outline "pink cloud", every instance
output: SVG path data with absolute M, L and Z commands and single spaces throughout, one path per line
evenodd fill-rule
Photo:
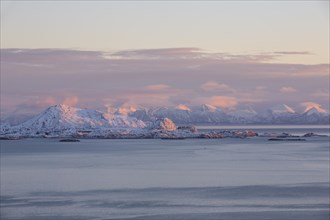
M 54 105 L 57 103 L 56 99 L 50 96 L 46 97 L 26 96 L 18 96 L 20 97 L 13 96 L 9 97 L 3 96 L 5 97 L 1 97 L 1 104 L 5 103 L 6 107 L 7 108 L 1 108 L 1 115 L 2 113 L 4 118 L 8 115 L 15 114 L 35 114 L 50 106 Z
M 103 99 L 105 106 L 109 107 L 109 106 L 130 108 L 131 107 L 135 107 L 140 105 L 145 106 L 164 106 L 171 105 L 170 99 L 171 95 L 172 94 L 158 93 L 151 93 L 147 94 L 143 93 L 137 93 L 139 92 L 135 93 L 129 93 L 123 94 L 119 96 L 116 95 L 111 97 L 112 98 L 107 98 Z
M 34 97 L 22 102 L 19 106 L 22 107 L 33 109 L 38 109 L 48 107 L 56 104 L 57 103 L 55 99 L 54 98 L 49 96 L 50 97 L 40 98 L 41 97 L 34 98 Z
M 195 99 L 201 100 L 204 96 L 212 97 L 220 95 L 228 97 L 235 97 L 239 104 L 255 103 L 261 106 L 281 102 L 296 104 L 303 102 L 307 98 L 327 106 L 329 98 L 328 93 L 329 89 L 328 80 L 329 64 L 306 65 L 302 64 L 264 63 L 267 57 L 296 54 L 303 54 L 307 52 L 278 52 L 238 55 L 226 53 L 213 53 L 194 48 L 159 48 L 161 49 L 142 50 L 118 52 L 117 57 L 115 52 L 42 49 L 1 49 L 1 85 L 2 111 L 10 112 L 23 103 L 27 105 L 30 100 L 33 105 L 47 105 L 42 103 L 56 104 L 56 100 L 60 103 L 66 96 L 74 94 L 81 98 L 70 98 L 64 102 L 70 105 L 76 105 L 79 100 L 79 105 L 98 108 L 104 104 L 103 99 L 112 99 L 111 103 L 114 103 L 119 106 L 125 103 L 143 105 L 176 105 L 184 103 L 190 104 Z M 279 90 L 283 85 L 287 85 L 299 91 L 286 96 L 281 94 Z M 47 100 L 39 99 L 39 94 L 56 98 Z M 283 88 L 282 91 L 289 91 L 289 88 Z
M 51 106 L 56 104 L 56 100 L 52 97 L 47 97 L 43 100 L 38 100 L 36 103 L 38 107 L 46 107 Z
M 328 64 L 319 64 L 317 65 L 301 65 L 295 69 L 293 69 L 291 74 L 290 75 L 294 77 L 307 77 L 324 76 L 328 76 L 330 71 L 330 69 Z
M 262 86 L 256 86 L 256 88 L 255 89 L 259 91 L 264 90 L 268 87 Z
M 72 106 L 73 107 L 77 105 L 79 101 L 79 98 L 76 96 L 71 96 L 66 98 L 65 98 L 62 103 L 63 104 L 68 106 Z
M 154 84 L 156 85 L 151 85 L 144 87 L 146 90 L 155 91 L 162 91 L 167 89 L 171 87 L 170 86 L 163 84 Z
M 231 92 L 235 92 L 235 89 L 231 88 L 229 85 L 225 84 L 220 84 L 215 81 L 209 81 L 201 85 L 201 88 L 205 91 L 214 91 Z
M 291 87 L 282 87 L 280 90 L 281 93 L 293 93 L 297 91 L 295 88 Z
M 330 97 L 330 91 L 328 90 L 318 90 L 311 95 L 314 97 L 315 97 L 323 99 L 329 101 Z

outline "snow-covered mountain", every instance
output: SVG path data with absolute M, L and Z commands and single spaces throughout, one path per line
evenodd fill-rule
M 227 113 L 227 114 L 229 117 L 230 122 L 234 124 L 243 124 L 248 123 L 252 121 L 254 121 L 254 119 L 257 115 L 257 112 L 251 107 L 250 107 L 246 109 L 240 109 L 233 111 Z
M 304 121 L 308 123 L 309 124 L 319 124 L 325 122 L 329 125 L 330 121 L 329 112 L 326 110 L 319 107 L 313 107 L 311 108 L 306 108 L 303 114 L 299 115 L 298 120 L 299 121 Z
M 217 107 L 209 105 L 193 106 L 179 105 L 175 107 L 143 108 L 123 110 L 113 109 L 103 112 L 97 110 L 76 108 L 63 105 L 52 106 L 23 123 L 14 126 L 7 123 L 0 123 L 0 136 L 9 135 L 22 137 L 58 136 L 85 137 L 96 138 L 94 137 L 111 138 L 139 138 L 172 137 L 180 136 L 189 137 L 197 137 L 196 128 L 189 125 L 204 124 L 222 125 L 235 124 L 329 124 L 329 112 L 319 107 L 309 108 L 301 113 L 297 113 L 290 107 L 284 104 L 275 106 L 265 111 L 259 113 L 251 108 L 232 111 L 224 111 Z
M 176 126 L 170 118 L 160 118 L 151 122 L 146 123 L 135 118 L 125 115 L 120 115 L 112 113 L 105 113 L 96 110 L 75 108 L 63 105 L 56 105 L 48 108 L 39 114 L 23 123 L 15 126 L 11 126 L 7 123 L 1 123 L 0 130 L 0 137 L 6 139 L 15 139 L 23 137 L 63 137 L 86 138 L 174 138 L 178 137 L 182 138 L 189 137 L 198 137 L 200 136 L 195 127 L 191 126 L 179 127 Z
M 273 106 L 275 107 L 270 108 L 270 112 L 274 115 L 281 115 L 294 114 L 295 112 L 292 108 L 285 104 L 279 104 L 277 105 Z
M 153 117 L 150 119 L 156 118 L 154 119 L 165 118 L 169 118 L 174 121 L 178 122 L 182 121 L 189 122 L 191 117 L 191 110 L 183 107 L 184 106 L 181 106 L 177 107 L 166 107 L 155 109 L 152 111 L 151 112 L 153 113 Z M 134 117 L 134 114 L 133 115 Z
M 194 109 L 201 112 L 205 112 L 209 113 L 210 112 L 214 112 L 221 111 L 220 109 L 214 106 L 207 104 L 203 104 L 200 106 L 194 107 Z
M 285 104 L 278 104 L 268 109 L 258 113 L 254 119 L 255 122 L 259 124 L 289 124 L 293 123 L 292 119 L 296 118 L 298 115 L 292 108 Z
M 203 104 L 205 105 L 195 106 L 180 105 L 173 107 L 168 107 L 146 108 L 141 107 L 135 108 L 130 107 L 126 108 L 108 108 L 107 112 L 102 112 L 97 110 L 76 108 L 63 105 L 52 106 L 23 123 L 13 126 L 2 122 L 0 133 L 5 133 L 8 131 L 24 134 L 29 134 L 33 132 L 36 134 L 53 134 L 60 131 L 68 131 L 68 133 L 73 133 L 77 131 L 113 129 L 133 129 L 150 128 L 157 120 L 167 118 L 179 126 L 202 124 L 211 124 L 215 125 L 220 124 L 226 125 L 231 124 L 329 124 L 329 112 L 319 106 L 308 108 L 303 113 L 298 113 L 292 108 L 285 104 L 277 105 L 262 112 L 257 112 L 250 107 L 246 109 L 241 109 L 230 111 L 226 111 L 214 106 Z
M 246 109 L 241 109 L 230 111 L 224 111 L 217 107 L 205 104 L 200 106 L 195 106 L 179 105 L 175 107 L 143 108 L 129 113 L 128 115 L 135 117 L 143 121 L 152 121 L 158 118 L 168 117 L 176 123 L 181 125 L 188 124 L 328 124 L 329 120 L 329 112 L 323 109 L 311 108 L 302 113 L 298 113 L 291 107 L 285 104 L 279 104 L 261 112 L 257 112 L 250 107 Z
M 56 105 L 48 108 L 39 114 L 23 123 L 15 126 L 11 127 L 11 130 L 16 131 L 22 134 L 27 133 L 31 133 L 31 131 L 38 133 L 53 133 L 59 131 L 86 130 L 100 128 L 143 128 L 147 125 L 142 121 L 128 116 L 105 113 L 96 110 L 75 108 L 64 105 Z
M 185 124 L 208 123 L 224 123 L 228 121 L 226 114 L 219 108 L 206 104 L 201 105 L 189 107 L 185 105 L 180 105 L 173 107 L 165 107 L 145 109 L 141 109 L 130 113 L 129 115 L 137 118 L 144 121 L 152 121 L 159 118 L 165 118 L 165 117 L 169 118 L 178 124 Z
M 162 118 L 164 119 L 159 119 L 154 122 L 153 123 L 150 128 L 152 129 L 161 130 L 169 131 L 173 131 L 177 129 L 177 127 L 171 119 L 167 118 Z
M 175 108 L 180 110 L 191 111 L 191 109 L 186 105 L 180 104 L 175 107 Z
M 323 115 L 323 116 L 328 114 L 330 113 L 326 110 L 318 106 L 314 106 L 314 107 L 304 109 L 306 110 L 303 112 L 307 115 L 312 115 L 314 114 L 319 115 Z

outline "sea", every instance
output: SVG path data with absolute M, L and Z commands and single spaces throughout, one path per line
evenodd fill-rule
M 0 210 L 0 220 L 111 220 L 259 220 L 330 220 L 329 161 L 329 137 L 310 137 L 303 141 L 269 141 L 267 137 L 244 138 L 164 140 L 160 139 L 83 139 L 79 142 L 59 142 L 59 139 L 39 139 L 1 140 L 0 171 L 0 193 L 1 197 Z M 200 126 L 199 130 L 250 129 L 258 132 L 279 133 L 284 132 L 299 135 L 311 132 L 329 136 L 329 126 L 211 126 Z

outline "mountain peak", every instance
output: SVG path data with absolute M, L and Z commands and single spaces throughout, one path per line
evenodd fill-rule
M 217 107 L 207 104 L 202 104 L 201 107 L 202 112 L 203 111 L 214 112 L 217 110 Z
M 307 109 L 303 112 L 308 115 L 317 114 L 326 114 L 327 112 L 326 110 L 318 106 L 314 106 L 310 108 L 305 108 Z
M 189 111 L 191 110 L 188 106 L 181 104 L 180 104 L 176 106 L 175 109 Z
M 292 108 L 285 104 L 278 104 L 271 108 L 272 113 L 278 114 L 287 113 L 295 113 L 295 112 Z
M 70 109 L 74 109 L 76 108 L 63 104 L 56 104 L 58 105 L 51 106 L 47 109 L 45 110 L 56 110 L 65 111 L 69 111 Z
M 51 115 L 52 117 L 56 117 L 55 116 L 63 119 L 72 117 L 77 111 L 82 110 L 80 109 L 66 105 L 62 104 L 57 104 L 59 105 L 52 106 L 47 109 L 43 112 L 41 114 L 47 115 Z
M 250 118 L 251 118 L 257 115 L 257 112 L 251 107 L 246 108 L 248 109 L 240 109 L 227 113 L 230 115 L 235 117 Z
M 128 115 L 129 113 L 136 112 L 137 110 L 135 107 L 131 106 L 127 107 L 122 107 L 118 108 L 116 112 L 114 113 L 118 114 L 123 115 Z
M 306 110 L 305 108 L 304 113 L 310 112 L 319 113 L 327 113 L 327 111 L 319 106 L 320 105 L 313 105 L 315 106 L 310 106 L 306 107 Z
M 33 131 L 41 133 L 46 132 L 55 133 L 59 131 L 72 130 L 100 128 L 142 128 L 146 126 L 144 122 L 132 117 L 124 116 L 112 115 L 101 112 L 97 110 L 76 108 L 60 104 L 62 105 L 58 105 L 52 106 L 48 108 L 39 114 L 25 122 L 21 124 L 16 126 L 15 129 L 22 129 L 28 131 Z

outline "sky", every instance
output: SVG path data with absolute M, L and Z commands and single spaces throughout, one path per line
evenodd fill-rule
M 62 103 L 74 106 L 100 109 L 111 106 L 174 106 L 179 104 L 196 105 L 206 103 L 225 109 L 237 109 L 251 106 L 260 110 L 283 102 L 294 108 L 303 110 L 306 106 L 319 104 L 328 109 L 329 103 L 329 1 L 148 1 L 16 1 L 1 1 L 1 116 L 40 111 L 47 106 Z

